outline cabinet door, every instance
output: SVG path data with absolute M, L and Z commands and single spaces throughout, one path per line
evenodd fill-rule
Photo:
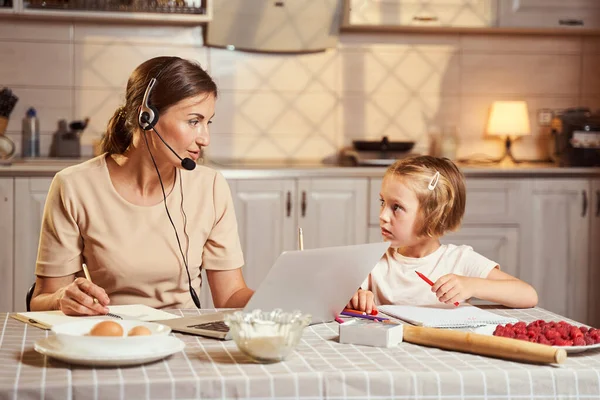
M 243 268 L 244 277 L 249 287 L 256 289 L 283 250 L 296 249 L 296 223 L 294 197 L 295 199 L 295 179 L 285 180 L 239 180 L 230 186 L 235 186 L 232 190 L 240 238 L 244 254 L 245 264 Z
M 298 213 L 298 224 L 303 230 L 305 248 L 331 247 L 367 243 L 367 205 L 368 179 L 315 179 L 300 179 L 298 183 L 297 202 L 299 206 Z
M 587 318 L 589 255 L 589 241 L 590 185 L 588 179 L 541 179 L 533 181 L 532 208 L 529 216 L 532 229 L 532 246 L 524 246 L 523 251 L 531 251 L 530 264 L 522 267 L 530 269 L 531 283 L 537 289 L 541 307 L 581 322 L 586 322 Z
M 494 23 L 495 13 L 495 0 L 388 0 L 384 1 L 372 0 L 350 0 L 349 23 L 353 25 L 389 25 L 412 26 L 446 26 L 469 27 L 485 27 L 490 26 Z
M 8 312 L 13 311 L 13 271 L 14 267 L 13 260 L 13 248 L 14 234 L 13 230 L 14 224 L 14 207 L 13 178 L 0 178 L 0 232 L 2 232 L 0 243 L 0 280 L 2 284 L 0 287 L 0 312 Z
M 589 289 L 588 304 L 588 322 L 591 326 L 600 327 L 600 288 L 599 284 L 600 280 L 600 179 L 593 179 L 591 182 L 591 196 L 593 200 L 590 209 L 590 220 L 591 224 L 590 231 L 590 269 L 588 291 Z
M 28 288 L 35 280 L 35 269 L 43 211 L 46 198 L 52 179 L 48 178 L 15 178 L 15 233 L 14 278 L 13 311 L 22 311 L 26 310 L 25 299 Z
M 498 22 L 499 26 L 507 27 L 556 28 L 562 27 L 581 28 L 596 28 L 600 27 L 600 3 L 596 0 L 503 0 L 499 2 L 499 9 Z
M 515 226 L 490 225 L 483 226 L 472 226 L 464 225 L 459 231 L 449 233 L 441 239 L 442 244 L 449 243 L 457 245 L 469 245 L 478 253 L 497 263 L 503 271 L 514 276 L 519 276 L 519 228 Z

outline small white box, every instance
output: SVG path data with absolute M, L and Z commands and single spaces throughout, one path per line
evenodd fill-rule
M 403 336 L 403 324 L 394 324 L 355 319 L 343 323 L 339 325 L 339 343 L 346 343 L 379 347 L 393 347 L 402 342 Z

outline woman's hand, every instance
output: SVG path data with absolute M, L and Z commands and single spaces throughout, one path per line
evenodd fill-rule
M 475 281 L 474 279 L 468 277 L 452 274 L 448 274 L 439 278 L 434 284 L 431 289 L 436 295 L 439 301 L 447 304 L 451 304 L 455 302 L 460 302 L 469 299 L 473 297 Z
M 77 316 L 78 315 L 103 315 L 108 313 L 109 309 L 106 307 L 110 301 L 104 289 L 98 286 L 82 277 L 78 277 L 70 284 L 63 288 L 58 300 L 58 309 L 67 315 Z
M 371 291 L 367 290 L 358 289 L 346 307 L 349 308 L 361 311 L 365 311 L 366 313 L 370 314 L 372 310 L 376 310 L 374 302 L 374 296 Z

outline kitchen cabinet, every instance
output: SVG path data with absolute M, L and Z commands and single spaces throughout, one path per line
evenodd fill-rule
M 519 241 L 520 233 L 519 226 L 496 226 L 492 225 L 484 226 L 475 226 L 463 225 L 459 232 L 451 232 L 444 236 L 441 241 L 444 244 L 449 243 L 457 245 L 469 245 L 480 254 L 497 263 L 503 271 L 514 276 L 519 276 Z
M 498 13 L 498 26 L 503 27 L 550 28 L 575 28 L 598 29 L 600 26 L 600 3 L 596 0 L 503 0 L 499 2 Z
M 273 263 L 282 251 L 295 249 L 297 241 L 296 185 L 295 179 L 281 180 L 242 180 L 230 182 L 236 215 L 238 223 L 238 230 L 244 254 L 245 264 L 243 268 L 243 273 L 247 284 L 253 288 L 257 288 Z
M 0 14 L 13 14 L 17 11 L 16 7 L 16 3 L 3 0 L 0 0 Z
M 298 226 L 303 229 L 304 249 L 367 243 L 367 191 L 368 179 L 331 179 L 323 178 L 300 179 L 290 178 L 288 179 L 269 179 L 229 180 L 238 224 L 238 230 L 245 261 L 243 273 L 247 285 L 254 289 L 258 287 L 281 252 L 298 249 Z M 202 306 L 208 308 L 213 307 L 208 284 L 202 288 Z
M 531 270 L 531 283 L 538 291 L 541 307 L 581 322 L 587 322 L 589 272 L 590 258 L 590 214 L 593 210 L 590 204 L 590 181 L 586 179 L 541 179 L 533 182 L 530 205 L 530 211 L 527 215 L 526 223 L 532 227 L 534 238 L 531 242 L 532 246 L 527 246 L 521 250 L 531 254 L 530 263 L 523 267 Z
M 6 8 L 0 7 L 0 13 L 11 13 L 19 15 L 41 17 L 49 19 L 71 19 L 128 22 L 151 21 L 155 23 L 165 23 L 170 24 L 174 23 L 191 24 L 206 23 L 212 19 L 212 0 L 185 0 L 175 1 L 159 0 L 155 1 L 145 0 L 135 0 L 114 2 L 95 0 L 88 1 L 76 0 L 13 0 L 13 8 Z
M 472 27 L 491 27 L 495 22 L 496 0 L 348 0 L 348 25 L 355 25 L 415 26 Z
M 15 217 L 14 232 L 14 264 L 13 311 L 26 311 L 25 299 L 28 288 L 35 280 L 35 268 L 44 206 L 52 178 L 14 178 L 14 213 Z
M 591 202 L 589 212 L 591 225 L 590 230 L 590 266 L 588 286 L 588 324 L 595 327 L 600 327 L 600 236 L 600 179 L 591 179 L 591 190 L 590 194 Z
M 0 243 L 0 282 L 4 283 L 0 290 L 0 312 L 12 311 L 13 291 L 12 283 L 13 281 L 13 256 L 14 234 L 13 228 L 14 226 L 14 186 L 12 178 L 0 178 L 0 232 L 2 232 Z

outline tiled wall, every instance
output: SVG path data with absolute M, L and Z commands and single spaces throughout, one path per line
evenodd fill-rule
M 481 153 L 496 157 L 502 150 L 502 143 L 496 139 L 485 138 L 483 133 L 489 105 L 495 100 L 522 99 L 528 102 L 534 136 L 515 142 L 514 153 L 520 158 L 543 158 L 547 153 L 548 139 L 537 127 L 536 115 L 539 108 L 562 108 L 579 105 L 600 106 L 600 75 L 596 66 L 600 58 L 600 38 L 572 36 L 567 37 L 429 34 L 344 34 L 338 48 L 322 53 L 290 56 L 235 52 L 203 47 L 201 27 L 106 26 L 82 24 L 9 21 L 0 19 L 0 86 L 10 86 L 20 98 L 8 127 L 8 135 L 20 146 L 20 120 L 29 105 L 38 108 L 42 131 L 42 152 L 46 155 L 59 118 L 71 120 L 91 116 L 91 124 L 83 137 L 84 153 L 91 154 L 93 140 L 99 138 L 114 109 L 123 102 L 123 91 L 129 73 L 144 60 L 159 55 L 176 55 L 197 60 L 208 69 L 219 85 L 220 91 L 209 156 L 215 158 L 254 159 L 319 160 L 332 155 L 356 138 L 378 138 L 387 134 L 392 140 L 416 140 L 418 151 L 429 151 L 429 132 L 455 126 L 460 134 L 459 157 Z

